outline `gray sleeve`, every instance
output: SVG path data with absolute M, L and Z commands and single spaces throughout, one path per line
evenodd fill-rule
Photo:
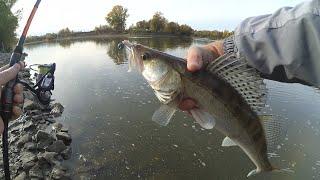
M 235 44 L 239 54 L 246 57 L 250 66 L 252 66 L 258 70 L 263 74 L 269 75 L 273 74 L 275 69 L 283 69 L 283 75 L 288 79 L 297 79 L 316 86 L 320 86 L 320 6 L 320 0 L 314 0 L 300 4 L 295 7 L 285 7 L 280 9 L 273 14 L 249 18 L 245 20 L 236 28 L 234 38 Z

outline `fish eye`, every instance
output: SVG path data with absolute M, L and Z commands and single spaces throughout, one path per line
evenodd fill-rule
M 141 57 L 143 60 L 147 60 L 151 58 L 151 57 L 150 53 L 146 52 L 145 53 L 141 55 Z

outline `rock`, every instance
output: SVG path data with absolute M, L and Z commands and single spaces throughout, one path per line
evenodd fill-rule
M 24 144 L 24 148 L 28 150 L 36 150 L 37 148 L 36 144 L 32 142 L 28 142 Z
M 35 164 L 35 162 L 31 161 L 29 162 L 27 162 L 23 164 L 23 169 L 26 170 L 26 171 L 31 169 Z
M 53 165 L 57 164 L 57 160 L 55 159 L 58 154 L 59 153 L 53 152 L 45 152 L 43 153 L 38 155 L 39 163 L 41 164 L 50 163 L 48 164 Z
M 22 125 L 15 127 L 10 130 L 9 131 L 13 134 L 19 134 L 20 130 L 21 132 Z
M 36 142 L 44 142 L 50 140 L 52 142 L 56 139 L 49 133 L 45 131 L 41 130 L 39 130 L 36 135 Z
M 39 124 L 37 127 L 37 129 L 42 130 L 46 131 L 45 130 L 47 129 L 48 125 L 46 124 Z
M 40 114 L 32 116 L 33 119 L 37 121 L 39 121 L 43 119 L 42 114 Z
M 51 174 L 51 178 L 53 179 L 66 180 L 67 180 L 71 179 L 69 174 L 66 173 L 66 168 L 65 168 L 61 166 L 55 166 L 52 170 Z
M 37 127 L 35 125 L 32 121 L 28 121 L 24 124 L 23 129 L 25 131 L 31 131 L 35 129 Z
M 58 140 L 62 140 L 63 141 L 65 145 L 70 145 L 72 141 L 72 139 L 70 135 L 68 133 L 64 132 L 58 132 L 56 135 L 56 136 Z
M 20 173 L 16 178 L 15 176 L 14 180 L 27 180 L 27 174 L 24 172 Z
M 30 178 L 37 178 L 42 179 L 44 178 L 42 170 L 40 166 L 38 165 L 33 166 L 29 171 L 29 174 Z
M 17 146 L 18 148 L 22 148 L 24 145 L 26 143 L 32 140 L 30 139 L 32 138 L 30 134 L 26 134 L 20 138 L 17 142 Z
M 48 152 L 53 152 L 60 153 L 66 149 L 67 149 L 66 145 L 64 144 L 62 140 L 57 140 L 59 141 L 56 141 L 46 149 Z
M 16 142 L 19 138 L 16 136 L 12 136 L 12 134 L 9 138 L 8 143 L 9 141 L 9 145 L 11 145 L 11 144 Z
M 33 101 L 27 98 L 26 98 L 24 102 L 24 110 L 33 110 L 38 108 L 38 105 Z
M 62 127 L 60 131 L 63 132 L 68 132 L 70 130 L 68 128 L 64 127 Z
M 29 169 L 35 165 L 35 161 L 37 161 L 37 156 L 34 154 L 30 152 L 29 152 L 25 151 L 27 152 L 22 152 L 23 154 L 20 158 L 22 162 L 22 165 L 24 170 L 28 170 Z
M 37 160 L 37 156 L 31 152 L 25 151 L 26 152 L 22 152 L 22 154 L 20 158 L 23 164 L 24 163 L 32 161 L 36 161 Z
M 55 141 L 55 139 L 52 135 L 45 131 L 41 130 L 39 130 L 36 135 L 35 138 L 36 142 L 38 142 L 37 144 L 37 148 L 41 150 L 46 148 L 50 145 Z
M 19 120 L 21 119 L 16 119 L 18 120 L 12 121 L 10 122 L 8 128 L 10 129 L 8 130 L 12 132 L 10 133 L 15 133 L 20 131 L 22 127 L 23 123 L 23 122 Z
M 64 160 L 66 160 L 70 159 L 72 154 L 72 150 L 71 147 L 67 147 L 67 149 L 65 149 L 65 150 L 61 152 L 61 156 L 62 156 Z
M 33 110 L 29 111 L 29 114 L 32 115 L 37 115 L 41 114 L 41 110 L 35 109 L 37 110 Z
M 52 130 L 56 131 L 60 131 L 62 129 L 63 125 L 60 123 L 54 123 L 52 126 Z
M 63 114 L 64 108 L 62 105 L 63 104 L 57 103 L 54 104 L 50 107 L 52 108 L 50 113 L 56 117 L 61 116 L 62 112 Z
M 45 119 L 47 122 L 51 123 L 55 123 L 56 121 L 56 120 L 50 117 L 49 117 Z
M 17 161 L 16 161 L 13 166 L 10 166 L 11 173 L 12 172 L 17 172 L 18 170 L 22 170 L 23 167 L 21 162 Z

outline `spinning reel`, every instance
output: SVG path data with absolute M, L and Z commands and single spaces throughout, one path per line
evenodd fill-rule
M 52 90 L 54 90 L 54 79 L 55 81 L 54 73 L 56 69 L 56 65 L 57 64 L 54 63 L 50 64 L 36 64 L 30 65 L 30 69 L 36 71 L 35 76 L 36 82 L 34 86 L 31 86 L 27 83 L 23 81 L 18 81 L 22 84 L 35 95 L 41 104 L 45 105 L 49 105 L 51 98 L 52 94 Z M 37 66 L 38 70 L 33 69 L 34 66 Z

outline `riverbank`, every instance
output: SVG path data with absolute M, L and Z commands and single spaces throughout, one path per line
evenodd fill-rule
M 44 107 L 39 103 L 36 100 L 29 91 L 24 91 L 25 102 L 24 105 L 24 115 L 17 119 L 10 122 L 9 125 L 9 147 L 11 178 L 16 180 L 33 179 L 72 179 L 69 170 L 63 164 L 64 161 L 70 159 L 72 151 L 70 145 L 72 141 L 71 135 L 69 134 L 68 129 L 58 122 L 58 117 L 63 113 L 63 107 L 60 103 L 52 102 L 48 107 Z M 19 73 L 19 78 L 31 84 L 31 76 L 29 68 Z M 10 54 L 0 53 L 0 64 L 3 65 L 9 63 Z M 4 179 L 3 170 L 1 170 L 0 173 L 0 179 Z M 2 156 L 0 158 L 0 167 L 3 169 L 3 165 Z
M 184 36 L 171 34 L 165 33 L 138 33 L 132 34 L 128 33 L 114 34 L 99 34 L 87 32 L 86 32 L 79 34 L 75 35 L 67 36 L 60 37 L 52 34 L 49 38 L 45 36 L 33 37 L 29 37 L 26 42 L 26 45 L 43 43 L 46 42 L 58 42 L 62 41 L 81 40 L 97 39 L 112 38 L 121 38 L 125 39 L 132 38 L 194 38 L 191 36 Z

